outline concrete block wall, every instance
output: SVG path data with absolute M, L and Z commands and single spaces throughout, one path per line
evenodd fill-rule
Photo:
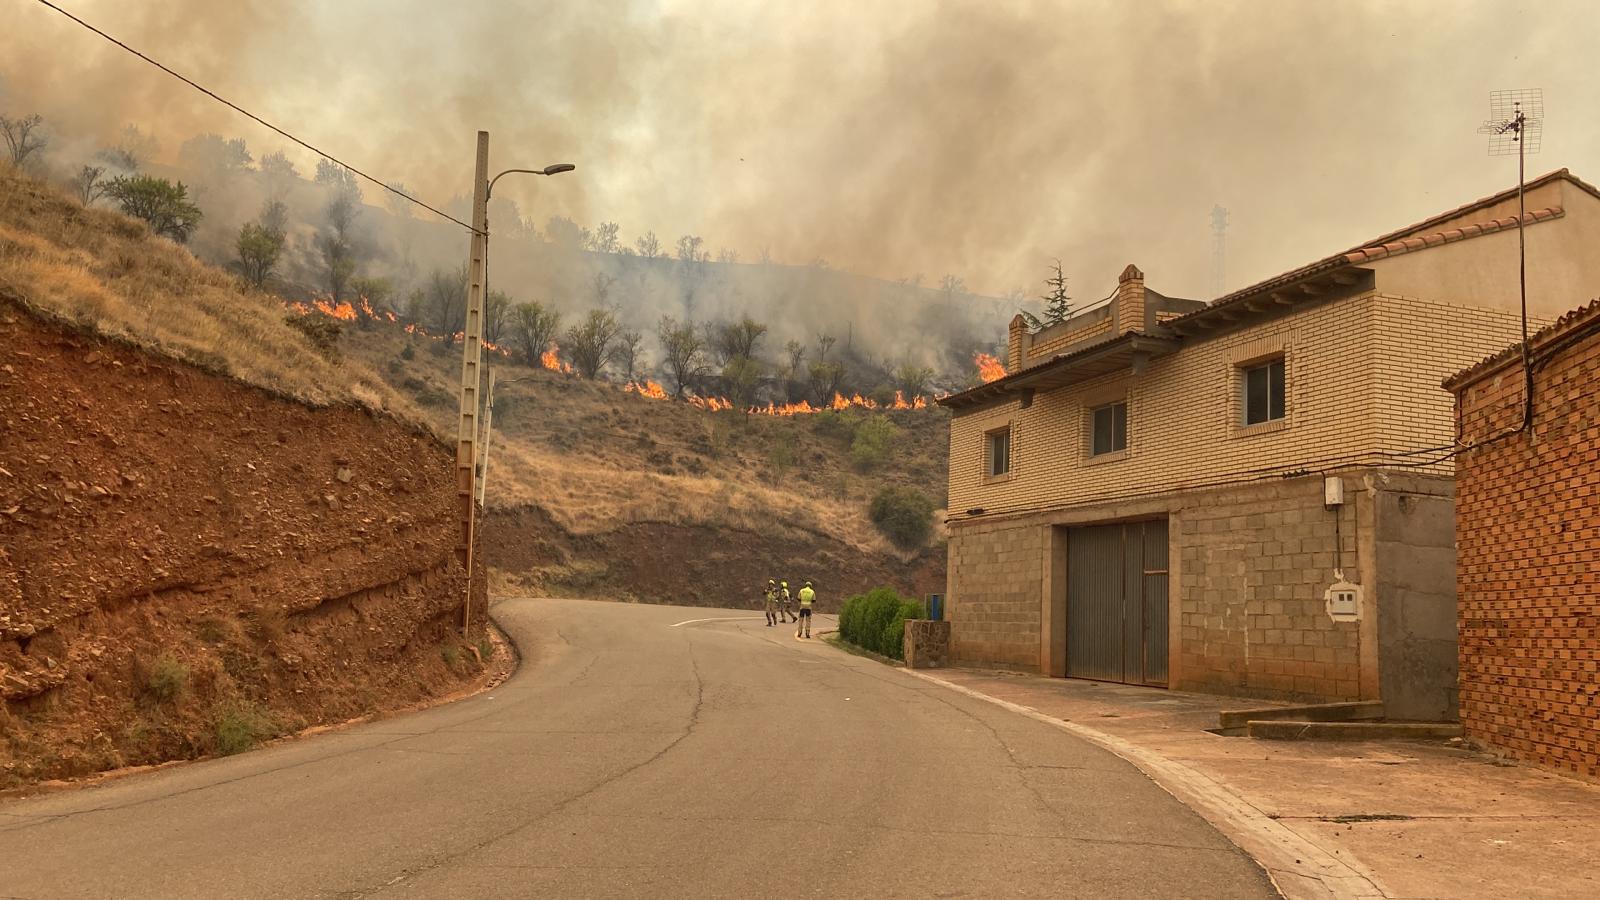
M 1334 623 L 1326 613 L 1323 592 L 1333 582 L 1342 540 L 1345 579 L 1361 584 L 1360 523 L 1355 502 L 1335 512 L 1323 508 L 1323 480 L 1316 477 L 1208 492 L 1189 501 L 1175 522 L 1181 570 L 1179 584 L 1180 647 L 1175 688 L 1273 699 L 1326 702 L 1361 699 L 1361 623 Z
M 948 546 L 948 587 L 946 616 L 951 625 L 950 658 L 959 664 L 1037 670 L 1040 663 L 1041 596 L 1048 529 L 1035 524 L 973 523 L 951 531 Z
M 1461 718 L 1467 734 L 1522 760 L 1587 777 L 1600 777 L 1600 390 L 1600 310 L 1596 310 L 1577 326 L 1533 342 L 1536 355 L 1565 338 L 1536 371 L 1534 433 L 1506 433 L 1520 422 L 1523 377 L 1519 360 L 1490 370 L 1460 387 L 1459 406 L 1464 441 L 1483 444 L 1458 458 L 1456 534 L 1459 552 Z

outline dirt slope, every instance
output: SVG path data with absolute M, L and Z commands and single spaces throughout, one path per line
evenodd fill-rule
M 454 453 L 424 427 L 375 411 L 387 389 L 372 373 L 347 363 L 315 365 L 255 381 L 275 358 L 299 359 L 305 339 L 260 297 L 228 293 L 228 279 L 113 215 L 75 211 L 66 199 L 13 179 L 0 185 L 0 759 L 0 789 L 119 766 L 244 749 L 268 735 L 403 705 L 453 689 L 475 675 L 477 650 L 455 636 L 468 578 L 455 556 Z M 486 599 L 480 570 L 475 599 L 481 615 Z
M 816 580 L 826 610 L 850 595 L 884 583 L 915 595 L 943 590 L 945 545 L 937 534 L 924 548 L 908 552 L 893 547 L 871 524 L 866 513 L 872 494 L 888 483 L 914 487 L 942 506 L 946 480 L 947 416 L 938 408 L 780 417 L 707 410 L 623 391 L 619 386 L 499 361 L 483 547 L 498 591 L 705 605 L 753 605 L 767 577 Z M 348 327 L 340 346 L 381 373 L 395 392 L 409 395 L 441 429 L 455 420 L 451 387 L 459 376 L 459 347 L 380 323 Z M 851 458 L 852 433 L 863 421 L 880 417 L 893 425 L 896 434 L 882 463 L 863 470 Z

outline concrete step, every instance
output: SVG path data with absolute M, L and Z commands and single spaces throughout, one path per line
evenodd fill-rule
M 1382 701 L 1346 702 L 1219 711 L 1219 726 L 1221 730 L 1243 729 L 1247 723 L 1254 721 L 1287 720 L 1306 722 L 1338 722 L 1383 719 L 1384 707 Z
M 1331 722 L 1271 720 L 1267 721 L 1249 721 L 1246 725 L 1246 734 L 1251 738 L 1277 740 L 1331 740 L 1354 741 L 1379 740 L 1439 740 L 1463 736 L 1462 726 L 1458 724 L 1354 721 Z

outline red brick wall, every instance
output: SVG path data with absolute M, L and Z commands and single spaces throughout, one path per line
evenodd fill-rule
M 1461 455 L 1457 468 L 1457 517 L 1461 714 L 1467 733 L 1523 760 L 1590 777 L 1600 776 L 1600 526 L 1600 329 L 1588 328 L 1589 334 L 1557 348 L 1560 331 L 1536 343 L 1547 357 L 1535 374 L 1535 432 L 1514 434 Z M 1521 418 L 1522 370 L 1516 362 L 1466 386 L 1457 399 L 1463 441 L 1473 444 L 1515 427 Z

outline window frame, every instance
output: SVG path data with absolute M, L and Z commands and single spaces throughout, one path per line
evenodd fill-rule
M 1128 448 L 1128 404 L 1126 398 L 1119 398 L 1090 407 L 1089 414 L 1088 456 L 1092 459 L 1102 459 L 1121 453 L 1126 453 Z M 1100 413 L 1109 411 L 1111 416 L 1109 446 L 1105 449 L 1100 449 L 1099 444 L 1100 431 L 1099 426 Z M 1118 427 L 1119 423 L 1121 440 L 1118 444 Z M 1121 412 L 1119 417 L 1117 412 L 1119 408 Z
M 1009 479 L 1014 471 L 1014 437 L 1012 424 L 1008 421 L 1002 425 L 985 430 L 983 434 L 983 445 L 982 468 L 983 478 L 987 481 L 995 481 Z M 1005 450 L 1004 457 L 1005 467 L 1003 471 L 996 471 L 996 460 L 995 445 L 1002 436 L 1004 440 Z
M 1287 402 L 1288 384 L 1287 354 L 1280 353 L 1268 358 L 1251 360 L 1238 366 L 1239 376 L 1238 398 L 1240 411 L 1237 426 L 1243 429 L 1260 429 L 1283 425 L 1288 420 L 1289 406 Z M 1261 400 L 1266 417 L 1252 421 L 1252 374 L 1264 372 L 1265 383 Z M 1273 390 L 1273 375 L 1275 369 L 1278 374 L 1276 396 Z

